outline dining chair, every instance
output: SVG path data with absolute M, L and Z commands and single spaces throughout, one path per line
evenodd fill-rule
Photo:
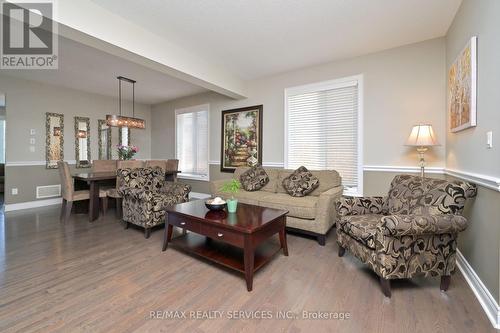
M 115 187 L 107 190 L 107 197 L 115 199 L 116 207 L 116 218 L 121 220 L 122 216 L 122 198 L 118 191 L 119 184 L 118 183 L 118 178 L 117 178 Z M 132 169 L 140 168 L 144 166 L 144 161 L 138 160 L 118 160 L 116 165 L 117 169 L 123 169 L 127 168 Z
M 145 167 L 153 168 L 156 167 L 160 167 L 165 173 L 167 165 L 167 160 L 148 160 L 146 161 L 145 162 Z
M 117 160 L 94 160 L 92 164 L 92 171 L 95 172 L 115 172 L 116 174 L 117 168 Z M 103 204 L 103 213 L 105 214 L 107 213 L 108 203 L 108 197 L 106 194 L 106 197 L 102 198 Z M 111 189 L 113 189 L 117 186 L 114 184 L 106 184 L 99 188 L 101 188 L 105 191 L 107 191 Z
M 94 160 L 92 164 L 92 171 L 95 172 L 116 172 L 117 168 L 117 160 Z
M 74 181 L 71 175 L 68 163 L 63 161 L 57 162 L 61 181 L 62 198 L 63 198 L 61 211 L 60 218 L 61 221 L 67 222 L 68 219 L 71 213 L 73 202 L 78 201 L 89 200 L 90 196 L 89 190 L 82 190 L 74 191 Z M 107 197 L 107 194 L 105 190 L 100 190 L 99 196 L 101 199 Z M 103 207 L 103 208 L 104 212 L 108 207 Z M 103 206 L 105 205 L 103 200 Z
M 179 160 L 177 159 L 168 159 L 166 162 L 166 170 L 164 171 L 178 171 Z M 177 174 L 173 174 L 173 176 L 172 178 L 175 183 L 177 180 Z

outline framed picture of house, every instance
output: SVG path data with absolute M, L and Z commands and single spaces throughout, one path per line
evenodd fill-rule
M 458 56 L 455 61 L 451 66 L 448 73 L 448 104 L 450 120 L 450 130 L 454 133 L 471 127 L 476 126 L 476 112 L 477 66 L 477 37 L 472 37 L 466 46 Z
M 237 167 L 252 166 L 262 163 L 262 119 L 263 105 L 254 106 L 222 111 L 221 136 L 221 172 L 233 172 Z

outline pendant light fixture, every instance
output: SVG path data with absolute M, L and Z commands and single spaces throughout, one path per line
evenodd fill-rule
M 145 129 L 145 121 L 139 118 L 135 118 L 135 85 L 136 81 L 122 76 L 118 76 L 117 78 L 119 81 L 119 115 L 106 115 L 106 122 L 108 126 L 113 127 L 124 127 L 141 129 Z M 133 113 L 132 117 L 122 116 L 122 99 L 121 88 L 122 80 L 132 84 L 132 107 Z

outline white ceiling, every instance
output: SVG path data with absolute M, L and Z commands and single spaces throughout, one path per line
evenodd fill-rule
M 224 66 L 243 79 L 250 79 L 312 65 L 361 55 L 438 37 L 444 36 L 462 0 L 233 0 L 150 0 L 146 1 L 128 0 L 92 0 L 93 2 L 194 53 L 202 56 L 209 61 Z
M 137 81 L 135 94 L 137 103 L 154 104 L 203 92 L 208 90 L 197 86 L 118 57 L 60 36 L 59 43 L 59 70 L 0 70 L 0 74 L 56 85 L 108 96 L 118 97 L 118 81 L 116 77 L 121 75 Z M 126 101 L 131 99 L 131 89 L 129 84 L 123 83 L 123 97 Z

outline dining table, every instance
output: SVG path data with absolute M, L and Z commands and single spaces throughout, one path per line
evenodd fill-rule
M 104 182 L 108 182 L 114 180 L 116 181 L 117 175 L 116 171 L 96 172 L 91 171 L 87 172 L 77 173 L 72 175 L 75 180 L 78 180 L 88 184 L 89 188 L 89 211 L 88 209 L 89 222 L 95 221 L 99 216 L 99 196 L 100 184 Z M 182 171 L 165 171 L 165 179 L 168 181 L 175 181 L 177 173 L 178 175 Z

